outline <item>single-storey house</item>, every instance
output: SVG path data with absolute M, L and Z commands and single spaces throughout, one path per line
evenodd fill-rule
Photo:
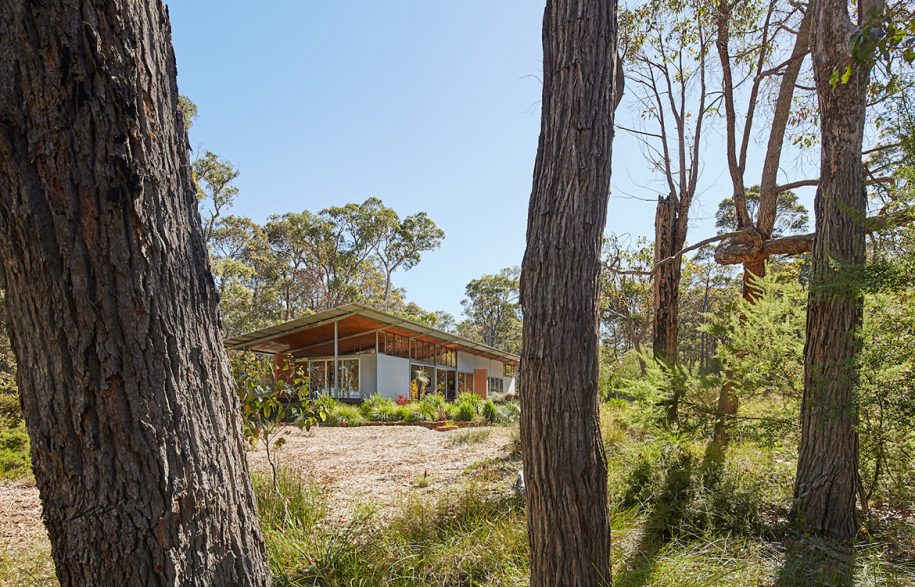
M 462 392 L 473 392 L 483 397 L 515 391 L 519 356 L 360 304 L 348 304 L 226 340 L 227 348 L 274 355 L 276 364 L 292 361 L 307 366 L 310 391 L 345 400 L 359 400 L 377 394 L 393 399 L 403 396 L 408 398 L 430 391 L 442 393 L 449 401 Z

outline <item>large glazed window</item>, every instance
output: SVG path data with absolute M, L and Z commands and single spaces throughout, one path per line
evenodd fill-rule
M 503 391 L 503 379 L 498 377 L 488 377 L 488 392 L 491 394 L 501 394 Z
M 328 395 L 340 399 L 350 399 L 360 397 L 359 372 L 359 359 L 350 358 L 346 359 L 339 359 L 339 386 L 335 386 L 336 374 L 333 359 L 310 360 L 308 365 L 309 380 L 309 389 L 312 393 L 320 395 Z

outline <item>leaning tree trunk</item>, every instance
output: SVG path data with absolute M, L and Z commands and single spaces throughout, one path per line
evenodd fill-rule
M 19 368 L 18 379 L 31 446 L 33 466 L 58 577 L 62 585 L 265 585 L 269 578 L 240 431 L 239 412 L 219 331 L 216 291 L 208 267 L 189 163 L 187 137 L 179 107 L 175 64 L 166 9 L 161 2 L 108 1 L 102 2 L 0 0 L 0 277 L 7 292 L 8 317 Z
M 853 27 L 849 19 L 845 0 L 819 0 L 813 3 L 814 16 L 812 51 L 822 138 L 820 180 L 815 199 L 816 233 L 813 252 L 812 277 L 808 304 L 805 352 L 805 382 L 801 413 L 802 432 L 795 489 L 794 516 L 801 528 L 818 534 L 847 539 L 856 533 L 855 504 L 858 446 L 855 428 L 857 419 L 855 389 L 858 377 L 856 355 L 860 347 L 857 333 L 862 317 L 863 305 L 861 295 L 849 279 L 854 279 L 865 260 L 865 234 L 866 192 L 862 159 L 862 145 L 869 71 L 851 60 L 849 40 Z M 850 64 L 855 69 L 847 84 L 832 85 L 830 77 Z
M 600 255 L 609 195 L 614 111 L 622 87 L 616 60 L 616 2 L 603 0 L 548 0 L 543 19 L 544 77 L 541 126 L 528 219 L 527 246 L 522 266 L 521 291 L 524 316 L 522 358 L 524 373 L 521 428 L 526 486 L 528 493 L 527 515 L 531 557 L 531 584 L 535 586 L 574 585 L 604 585 L 610 582 L 609 556 L 610 540 L 607 495 L 607 466 L 599 427 L 598 372 L 599 361 L 598 306 Z

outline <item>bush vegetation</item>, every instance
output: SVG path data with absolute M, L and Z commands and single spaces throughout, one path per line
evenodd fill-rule
M 448 402 L 442 394 L 430 393 L 419 400 L 411 401 L 397 401 L 376 394 L 367 398 L 358 406 L 345 404 L 329 397 L 323 397 L 316 401 L 326 411 L 327 417 L 321 425 L 340 426 L 356 426 L 366 422 L 402 422 L 458 421 L 469 422 L 474 421 L 505 424 L 510 424 L 517 421 L 520 415 L 520 408 L 517 402 L 504 402 L 496 403 L 491 400 L 484 400 L 475 394 L 469 393 L 461 393 L 454 402 Z

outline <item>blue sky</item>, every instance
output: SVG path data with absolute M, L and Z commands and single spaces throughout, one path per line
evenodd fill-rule
M 238 166 L 240 195 L 232 212 L 263 221 L 271 214 L 321 208 L 377 196 L 403 216 L 424 209 L 447 233 L 443 245 L 412 270 L 395 275 L 395 284 L 406 289 L 408 298 L 431 310 L 446 310 L 458 316 L 467 281 L 520 263 L 523 254 L 527 206 L 539 127 L 542 1 L 499 0 L 279 1 L 267 2 L 173 0 L 169 3 L 181 93 L 198 103 L 199 117 L 190 135 L 194 149 L 211 149 Z M 653 233 L 654 205 L 636 198 L 654 198 L 660 186 L 650 172 L 634 139 L 619 131 L 614 147 L 613 188 L 606 231 L 646 236 Z M 703 187 L 691 226 L 691 241 L 711 234 L 716 202 L 730 194 L 720 136 L 712 134 L 704 158 Z M 637 114 L 625 99 L 617 118 L 630 123 Z

